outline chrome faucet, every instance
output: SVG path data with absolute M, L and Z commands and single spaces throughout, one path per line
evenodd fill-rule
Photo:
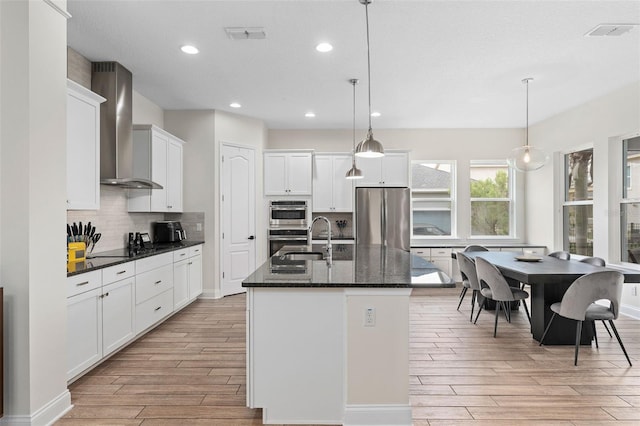
M 318 216 L 313 219 L 311 226 L 309 228 L 309 233 L 312 233 L 313 227 L 317 220 L 324 220 L 326 224 L 327 232 L 327 242 L 326 249 L 327 255 L 326 259 L 327 265 L 332 265 L 332 255 L 331 232 L 331 223 L 326 217 L 322 216 Z

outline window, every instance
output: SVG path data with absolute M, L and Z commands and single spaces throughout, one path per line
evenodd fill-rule
M 513 177 L 505 161 L 485 162 L 471 160 L 470 169 L 471 223 L 471 236 L 499 236 L 506 237 L 512 235 L 514 206 L 513 193 Z
M 640 191 L 638 190 L 640 182 L 640 137 L 623 140 L 623 169 L 624 173 L 623 180 L 622 197 L 620 209 L 621 215 L 621 262 L 640 263 Z
M 565 193 L 563 207 L 563 230 L 564 250 L 580 255 L 593 256 L 593 148 L 565 154 L 564 158 L 565 168 Z
M 421 238 L 448 236 L 452 236 L 454 227 L 454 203 L 455 161 L 413 161 L 411 182 L 412 194 L 412 237 Z

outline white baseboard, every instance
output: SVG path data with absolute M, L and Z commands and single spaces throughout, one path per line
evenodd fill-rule
M 412 413 L 410 404 L 403 405 L 401 404 L 370 404 L 365 405 L 346 405 L 344 416 L 344 426 L 411 426 L 412 422 Z
M 640 320 L 640 308 L 630 305 L 621 304 L 620 309 L 620 313 L 624 315 L 632 318 L 638 320 Z
M 203 290 L 203 293 L 197 298 L 204 299 L 218 299 L 222 297 L 217 290 Z
M 59 419 L 72 409 L 70 393 L 67 388 L 65 391 L 31 415 L 6 416 L 0 419 L 0 425 L 7 426 L 45 426 L 52 425 Z

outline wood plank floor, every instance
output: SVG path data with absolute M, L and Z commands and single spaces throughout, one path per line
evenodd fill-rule
M 581 346 L 578 368 L 573 366 L 573 346 L 540 346 L 532 339 L 524 312 L 514 312 L 511 325 L 500 317 L 497 338 L 493 338 L 493 312 L 483 312 L 476 326 L 469 322 L 470 296 L 466 297 L 460 311 L 456 311 L 458 289 L 415 289 L 411 299 L 410 380 L 414 426 L 474 425 L 510 426 L 517 425 L 640 425 L 640 322 L 622 317 L 615 323 L 635 366 L 629 367 L 617 343 L 599 326 L 600 348 Z M 245 299 L 243 294 L 218 300 L 198 300 L 151 332 L 134 342 L 70 386 L 74 408 L 56 425 L 261 425 L 261 411 L 245 408 Z

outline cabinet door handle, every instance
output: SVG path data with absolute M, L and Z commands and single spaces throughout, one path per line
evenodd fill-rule
M 163 280 L 159 280 L 155 282 L 156 285 L 161 283 L 162 281 Z
M 122 270 L 122 271 L 117 272 L 117 276 L 118 275 L 122 274 L 126 272 L 126 270 Z
M 256 238 L 254 237 L 256 236 L 252 235 L 248 237 L 248 240 L 253 240 Z M 196 252 L 198 251 L 197 249 Z
M 107 293 L 103 295 L 106 297 L 110 296 L 109 295 L 109 292 L 108 291 Z
M 76 284 L 78 286 L 82 286 L 90 283 L 88 282 L 90 281 L 86 281 Z
M 157 307 L 153 310 L 156 311 L 157 311 L 161 309 L 161 306 Z
M 188 265 L 192 265 L 194 263 L 192 262 L 188 262 Z

